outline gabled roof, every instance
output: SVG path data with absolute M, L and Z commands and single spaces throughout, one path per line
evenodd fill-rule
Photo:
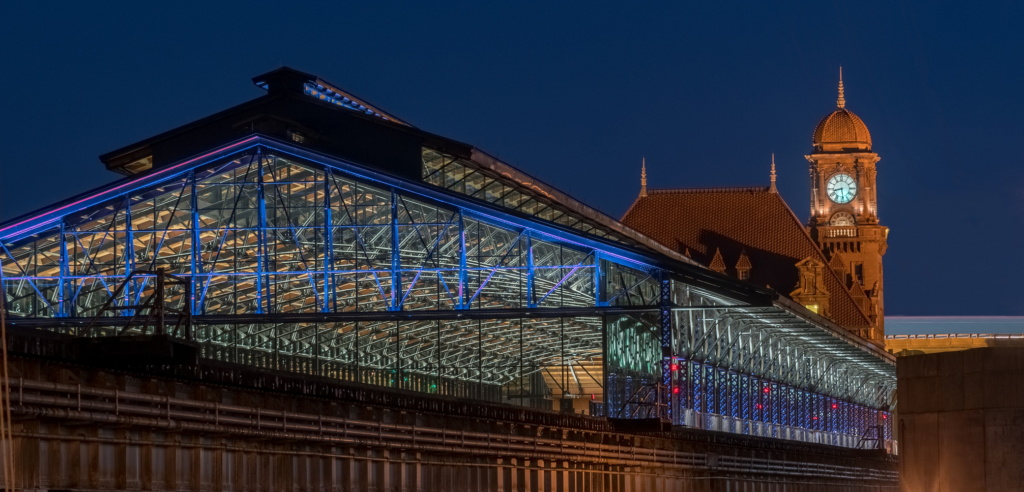
M 467 144 L 426 132 L 314 75 L 285 67 L 253 78 L 256 85 L 268 91 L 264 96 L 100 156 L 108 169 L 122 174 L 141 175 L 155 172 L 227 142 L 239 140 L 257 134 L 289 142 L 312 151 L 358 163 L 413 181 L 423 181 L 521 212 L 519 208 L 509 207 L 508 200 L 489 199 L 486 193 L 471 194 L 463 185 L 469 176 L 483 177 L 484 182 L 501 181 L 522 195 L 534 198 L 533 203 L 541 202 L 550 215 L 527 214 L 631 246 L 655 251 L 678 261 L 692 263 L 690 259 L 627 227 L 613 218 L 578 201 L 554 187 Z M 423 170 L 429 154 L 448 165 L 467 170 L 458 178 L 448 181 L 433 169 Z M 525 206 L 530 200 L 517 204 Z
M 451 154 L 469 158 L 472 146 L 415 128 L 384 111 L 333 86 L 329 97 L 324 81 L 318 77 L 288 68 L 282 68 L 252 79 L 258 86 L 267 88 L 268 94 L 102 155 L 100 159 L 109 170 L 123 174 L 133 174 L 163 167 L 198 154 L 229 141 L 234 141 L 256 133 L 301 144 L 309 149 L 372 166 L 414 179 L 420 179 L 421 149 L 425 145 Z M 148 160 L 146 165 L 135 165 Z
M 853 281 L 850 291 L 851 295 L 855 300 L 860 301 L 868 297 L 858 281 Z
M 841 253 L 837 251 L 833 253 L 829 264 L 830 268 L 834 270 L 845 270 L 845 262 L 843 261 Z
M 724 273 L 726 269 L 726 266 L 719 249 L 717 247 L 714 256 L 712 260 L 709 264 L 709 268 L 714 271 L 721 273 Z
M 797 288 L 799 279 L 795 264 L 810 257 L 828 266 L 829 261 L 815 243 L 807 231 L 778 193 L 770 192 L 767 187 L 751 188 L 720 188 L 665 190 L 650 190 L 647 197 L 639 197 L 622 218 L 623 223 L 677 251 L 689 250 L 696 261 L 706 264 L 712 263 L 716 251 L 720 251 L 725 263 L 736 262 L 743 251 L 757 267 L 750 270 L 750 281 L 759 285 L 770 285 L 779 292 L 788 293 Z M 830 316 L 836 323 L 849 329 L 871 327 L 871 322 L 833 270 L 824 269 L 825 288 L 830 294 Z
M 365 100 L 354 95 L 350 92 L 342 89 L 317 76 L 298 71 L 286 66 L 270 72 L 253 78 L 254 84 L 270 92 L 275 92 L 282 87 L 287 90 L 290 86 L 302 84 L 303 92 L 320 100 L 355 111 L 397 123 L 404 126 L 415 127 Z

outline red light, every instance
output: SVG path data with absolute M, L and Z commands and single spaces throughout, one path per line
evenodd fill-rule
M 759 409 L 763 408 L 761 404 L 757 404 L 757 408 Z
M 818 418 L 819 417 L 815 416 L 814 415 L 813 420 L 818 420 Z
M 887 419 L 887 416 L 886 415 L 882 415 L 883 420 Z
M 678 387 L 674 387 L 673 389 L 673 393 L 677 394 L 679 393 L 679 389 Z
M 832 409 L 837 409 L 838 407 L 838 405 L 836 404 L 832 404 Z
M 679 366 L 676 364 L 672 364 L 671 363 L 670 368 L 673 371 L 677 371 L 679 370 Z
M 591 396 L 591 400 L 595 400 L 595 396 L 593 393 Z
M 771 390 L 767 387 L 764 388 L 764 393 L 769 393 L 770 391 Z

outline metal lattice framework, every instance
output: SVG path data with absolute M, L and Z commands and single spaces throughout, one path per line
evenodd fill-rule
M 892 363 L 833 325 L 779 299 L 760 303 L 672 269 L 655 254 L 512 212 L 429 184 L 456 178 L 432 174 L 426 184 L 406 181 L 262 137 L 252 137 L 190 160 L 109 186 L 0 227 L 0 258 L 5 306 L 19 323 L 75 332 L 105 307 L 96 336 L 108 335 L 154 291 L 154 276 L 137 272 L 163 270 L 188 283 L 168 287 L 163 299 L 171 309 L 191 308 L 203 357 L 423 391 L 522 402 L 548 397 L 555 385 L 563 399 L 587 393 L 583 385 L 596 382 L 609 406 L 637 416 L 639 407 L 687 409 L 811 428 L 809 408 L 836 402 L 865 411 L 885 408 L 895 381 Z M 668 398 L 670 387 L 686 387 L 669 406 L 629 398 Z M 637 391 L 658 384 L 666 391 Z M 846 422 L 851 418 L 830 416 L 828 422 Z

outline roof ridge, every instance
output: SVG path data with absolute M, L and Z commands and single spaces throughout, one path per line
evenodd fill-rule
M 722 192 L 768 192 L 770 187 L 756 186 L 749 187 L 717 187 L 695 188 L 681 188 L 659 189 L 648 189 L 648 195 L 657 194 L 709 193 Z
M 617 220 L 621 223 L 630 213 L 634 208 L 641 200 L 642 198 L 646 198 L 646 196 L 637 196 L 634 200 L 630 206 Z

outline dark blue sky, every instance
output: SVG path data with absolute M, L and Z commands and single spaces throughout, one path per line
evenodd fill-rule
M 766 185 L 771 152 L 776 154 L 781 192 L 799 218 L 808 216 L 807 154 L 814 125 L 835 107 L 838 66 L 843 65 L 848 107 L 866 121 L 880 157 L 878 181 L 881 221 L 892 229 L 885 261 L 887 315 L 1022 315 L 1024 226 L 1024 29 L 1024 4 L 1018 2 L 941 4 L 907 0 L 876 2 L 701 2 L 629 3 L 480 2 L 443 6 L 430 2 L 166 2 L 162 7 L 131 3 L 7 4 L 0 12 L 0 217 L 7 219 L 118 178 L 102 169 L 98 155 L 261 95 L 248 79 L 284 64 L 322 76 L 426 130 L 474 144 L 618 218 L 637 195 L 641 157 L 646 155 L 651 188 Z

